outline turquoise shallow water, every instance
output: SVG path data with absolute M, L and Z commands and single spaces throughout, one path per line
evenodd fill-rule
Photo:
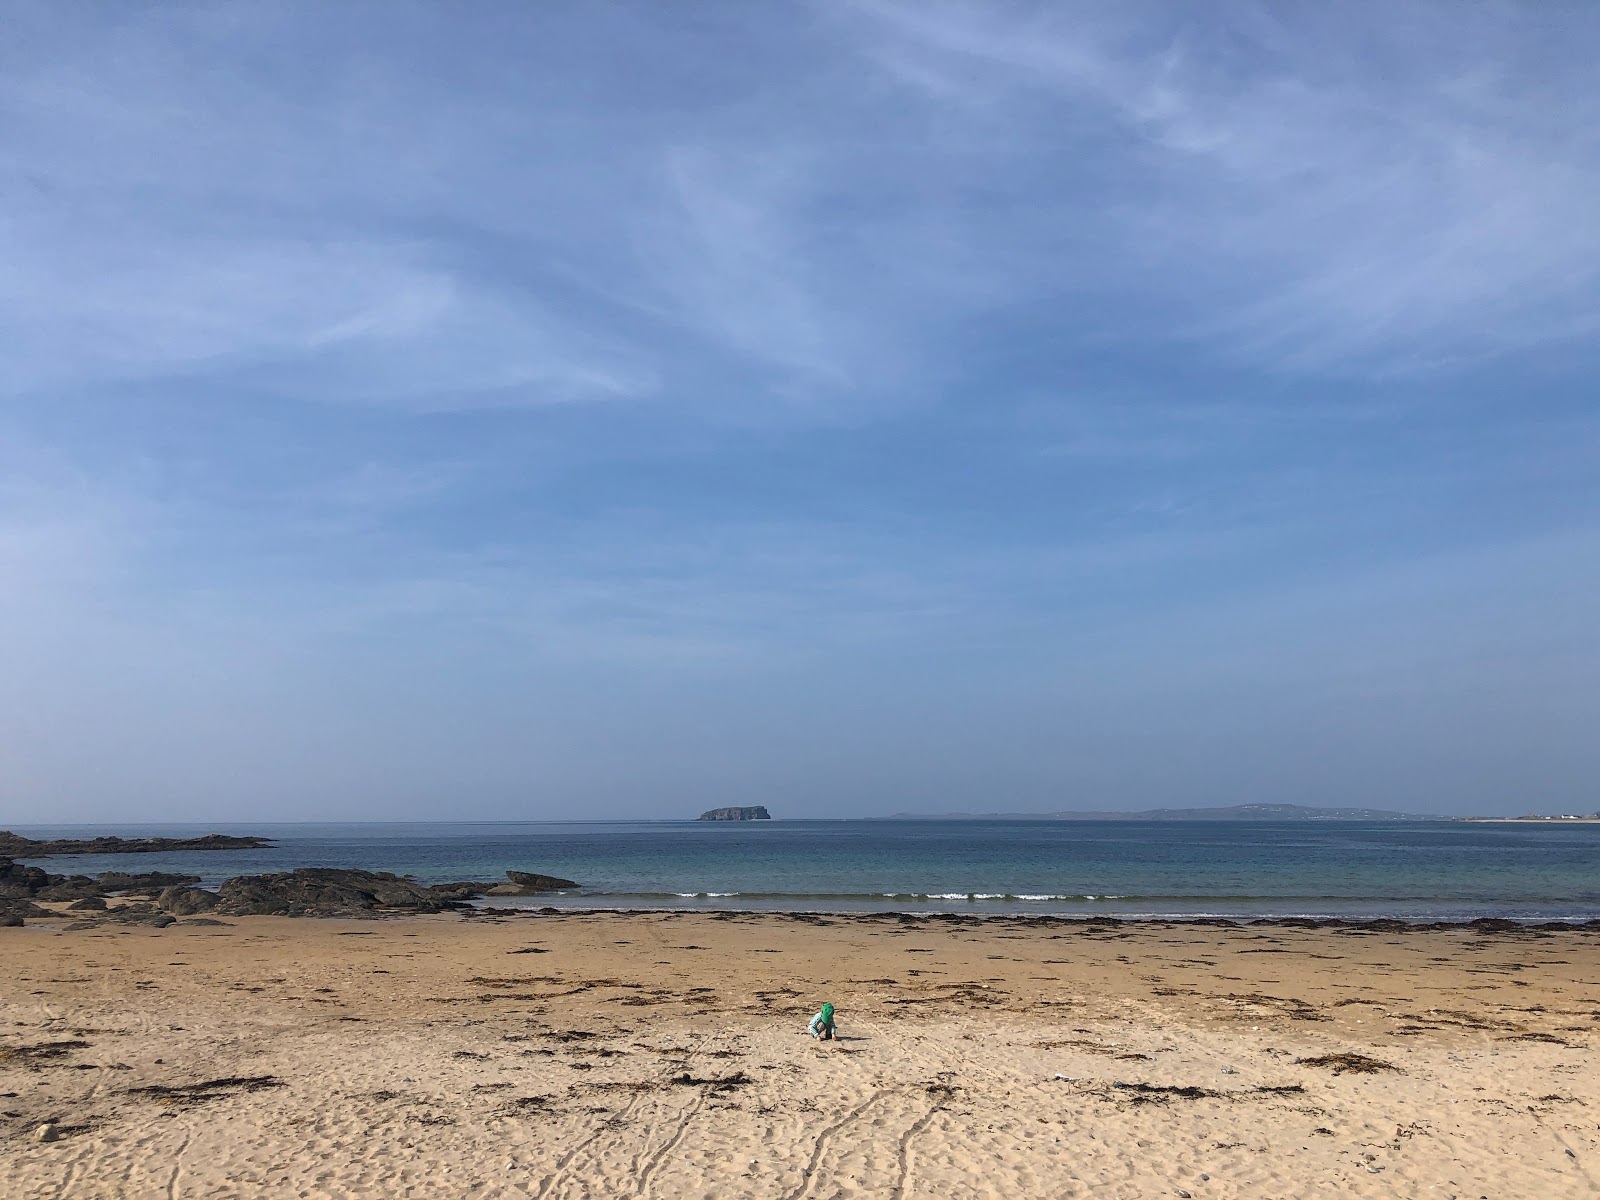
M 273 837 L 278 844 L 265 850 L 35 859 L 53 872 L 94 873 L 107 869 L 184 871 L 214 884 L 227 876 L 319 865 L 395 871 L 427 882 L 501 878 L 508 867 L 578 879 L 583 888 L 536 902 L 565 907 L 653 907 L 1062 913 L 1131 916 L 1384 916 L 1423 920 L 1600 918 L 1600 825 L 1318 822 L 1093 822 L 860 820 L 767 822 L 268 824 L 15 827 L 28 836 L 186 836 L 215 831 Z

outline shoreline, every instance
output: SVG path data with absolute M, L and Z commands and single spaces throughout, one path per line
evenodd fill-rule
M 1450 920 L 1387 916 L 1118 913 L 1041 912 L 1022 909 L 988 909 L 972 911 L 806 907 L 767 908 L 609 905 L 580 903 L 550 904 L 557 897 L 531 896 L 527 905 L 508 905 L 503 897 L 488 896 L 464 900 L 442 913 L 468 919 L 531 920 L 589 915 L 644 918 L 654 916 L 693 916 L 714 919 L 828 920 L 872 924 L 888 921 L 955 926 L 980 926 L 998 923 L 1040 928 L 1135 927 L 1338 930 L 1377 932 L 1563 932 L 1600 934 L 1600 916 L 1482 916 Z M 26 927 L 64 932 L 61 922 L 77 925 L 73 932 L 118 924 L 119 913 L 132 917 L 157 915 L 152 891 L 108 896 L 105 911 L 76 911 L 68 900 L 34 900 L 41 914 L 25 918 Z M 239 914 L 211 910 L 179 912 L 177 918 L 223 917 L 230 921 L 269 915 L 288 920 L 315 922 L 342 920 L 406 921 L 438 913 L 378 907 L 361 914 L 347 911 L 285 914 Z
M 1189 914 L 1113 912 L 1101 915 L 998 909 L 972 911 L 845 908 L 715 908 L 691 906 L 640 906 L 575 904 L 514 907 L 496 905 L 492 902 L 471 905 L 479 911 L 499 916 L 592 914 L 644 915 L 659 914 L 723 916 L 822 916 L 840 919 L 878 919 L 887 918 L 953 922 L 1015 921 L 1079 925 L 1129 925 L 1150 924 L 1245 927 L 1263 925 L 1296 928 L 1371 927 L 1377 929 L 1441 930 L 1490 929 L 1498 926 L 1560 930 L 1600 930 L 1600 911 L 1584 916 L 1482 916 L 1440 920 L 1418 917 L 1283 914 Z

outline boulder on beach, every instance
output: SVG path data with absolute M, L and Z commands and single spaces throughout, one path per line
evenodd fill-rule
M 290 872 L 238 877 L 224 881 L 219 890 L 216 911 L 233 915 L 278 915 L 315 916 L 368 915 L 375 910 L 386 909 L 426 913 L 443 912 L 459 907 L 462 901 L 449 894 L 387 872 L 331 868 L 301 868 Z M 472 895 L 482 891 L 478 885 L 462 884 L 451 887 L 472 889 Z
M 0 898 L 29 898 L 50 884 L 52 877 L 42 869 L 13 862 L 10 858 L 0 857 Z
M 208 912 L 217 907 L 219 900 L 215 893 L 191 886 L 173 885 L 162 890 L 157 900 L 157 907 L 164 912 L 179 916 L 187 916 Z
M 574 881 L 548 875 L 512 870 L 508 870 L 506 874 L 510 882 L 496 885 L 488 889 L 487 894 L 492 896 L 533 895 L 559 890 L 578 888 L 580 884 Z
M 139 911 L 135 912 L 124 909 L 110 913 L 111 919 L 125 924 L 163 928 L 176 924 L 176 918 L 166 913 L 155 911 Z M 142 909 L 146 906 L 138 906 Z

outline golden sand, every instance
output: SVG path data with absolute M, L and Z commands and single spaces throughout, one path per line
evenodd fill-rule
M 234 918 L 228 926 L 0 930 L 0 1196 L 81 1198 L 322 1197 L 771 1197 L 1288 1197 L 1589 1198 L 1600 1195 L 1600 1080 L 1591 1046 L 1600 1027 L 1600 932 L 1356 931 L 1258 926 L 1110 925 L 645 913 L 343 921 Z M 825 999 L 838 1005 L 841 1040 L 821 1045 L 804 1034 L 806 1020 Z

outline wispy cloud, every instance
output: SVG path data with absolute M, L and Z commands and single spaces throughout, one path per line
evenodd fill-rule
M 1104 182 L 1058 196 L 1063 219 L 1087 220 L 1102 231 L 1109 253 L 1084 264 L 1098 273 L 1121 272 L 1127 291 L 1157 301 L 1155 316 L 1197 342 L 1221 344 L 1244 361 L 1294 371 L 1359 373 L 1446 368 L 1592 333 L 1600 322 L 1600 217 L 1590 199 L 1600 185 L 1600 94 L 1581 50 L 1598 33 L 1593 12 L 1421 5 L 1395 10 L 1353 5 L 1289 24 L 1280 13 L 1241 3 L 1194 9 L 1162 5 L 1051 7 L 883 2 L 856 7 L 869 32 L 866 53 L 954 121 L 985 130 L 1011 150 L 1010 161 L 1079 159 L 1083 170 L 1053 173 L 1069 189 L 1074 173 Z

